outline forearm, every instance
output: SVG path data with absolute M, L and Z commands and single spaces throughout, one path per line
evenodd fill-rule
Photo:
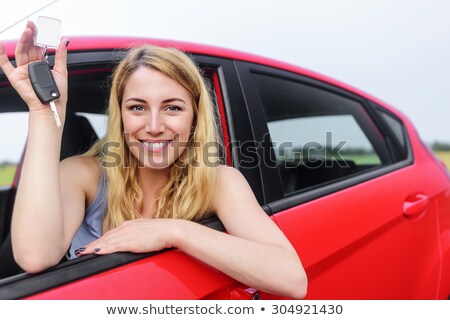
M 19 262 L 23 259 L 39 261 L 42 256 L 47 257 L 50 265 L 56 263 L 61 254 L 64 235 L 59 175 L 59 157 L 61 145 L 62 129 L 56 126 L 51 111 L 47 113 L 43 112 L 37 113 L 30 112 L 28 140 L 25 156 L 22 168 L 20 182 L 17 193 L 12 221 L 12 238 L 14 253 Z
M 240 282 L 255 288 L 268 292 L 291 297 L 302 298 L 306 292 L 307 280 L 302 266 L 297 255 L 293 249 L 271 244 L 252 241 L 220 232 L 192 222 L 183 221 L 183 226 L 177 236 L 175 246 L 192 256 L 221 271 Z

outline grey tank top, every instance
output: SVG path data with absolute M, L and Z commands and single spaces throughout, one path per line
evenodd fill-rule
M 68 255 L 69 260 L 77 257 L 74 252 L 75 250 L 92 242 L 99 238 L 102 234 L 102 227 L 103 221 L 107 208 L 107 192 L 106 173 L 104 169 L 101 169 L 101 171 L 97 193 L 93 201 L 86 210 L 84 218 L 80 227 L 76 233 L 71 243 Z

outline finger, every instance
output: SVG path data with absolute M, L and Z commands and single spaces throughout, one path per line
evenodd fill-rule
M 77 256 L 87 255 L 97 253 L 102 248 L 107 246 L 111 246 L 110 241 L 105 240 L 104 236 L 102 236 L 102 237 L 94 241 L 83 247 L 79 248 L 75 250 L 75 254 L 77 254 Z M 114 243 L 114 241 L 111 242 Z
M 27 22 L 27 26 L 21 36 L 17 44 L 16 49 L 15 55 L 17 64 L 18 67 L 27 64 L 29 61 L 28 52 L 30 41 L 31 40 L 32 42 L 33 31 L 28 27 L 28 23 Z
M 104 255 L 113 253 L 118 252 L 122 252 L 122 250 L 121 250 L 117 247 L 107 246 L 103 246 L 105 247 L 101 247 L 95 248 L 94 253 L 94 254 L 99 255 Z
M 5 46 L 3 42 L 0 42 L 0 67 L 8 78 L 9 78 L 9 75 L 13 72 L 15 68 L 14 67 L 9 60 L 6 54 L 6 50 Z
M 80 247 L 74 251 L 75 255 L 79 257 L 81 256 L 93 254 L 95 250 L 94 249 L 96 248 L 84 247 Z
M 67 47 L 70 41 L 66 38 L 64 38 L 60 43 L 56 51 L 55 56 L 55 64 L 53 70 L 64 76 L 67 76 Z
M 29 62 L 35 61 L 39 61 L 43 60 L 43 48 L 34 44 L 34 38 L 37 33 L 37 29 L 35 24 L 31 21 L 27 21 L 27 26 L 32 32 L 32 36 L 29 43 Z
M 95 250 L 98 246 L 97 243 L 99 244 L 102 243 L 98 240 L 95 241 L 89 244 L 79 248 L 75 250 L 75 254 L 78 256 L 83 255 L 93 254 Z
M 92 246 L 82 247 L 74 251 L 77 256 L 80 256 L 92 254 L 103 255 L 111 253 L 116 252 L 122 251 L 118 245 L 102 243 L 97 243 L 99 244 L 93 244 Z

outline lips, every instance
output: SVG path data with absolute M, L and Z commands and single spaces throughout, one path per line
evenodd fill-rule
M 169 145 L 171 141 L 172 140 L 167 140 L 165 141 L 139 141 L 142 143 L 146 150 L 153 152 L 158 152 L 163 150 L 167 148 Z

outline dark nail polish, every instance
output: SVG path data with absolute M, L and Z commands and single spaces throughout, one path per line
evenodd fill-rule
M 77 249 L 73 252 L 77 255 L 83 252 L 83 250 L 84 252 L 86 248 L 85 247 L 81 247 Z
M 100 248 L 95 248 L 94 250 L 96 253 L 100 251 L 102 249 Z
M 71 41 L 67 41 L 66 46 L 67 48 L 68 46 L 70 42 Z

